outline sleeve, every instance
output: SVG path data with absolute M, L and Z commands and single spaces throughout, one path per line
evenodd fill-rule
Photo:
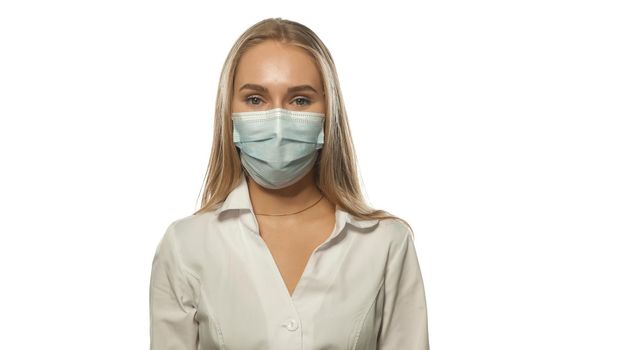
M 429 350 L 427 308 L 423 280 L 414 243 L 414 238 L 412 230 L 404 225 L 408 232 L 407 236 L 390 256 L 385 277 L 385 296 L 381 326 L 378 338 L 378 350 Z
M 195 296 L 198 282 L 196 277 L 185 268 L 178 253 L 174 235 L 175 221 L 168 228 L 158 244 L 152 263 L 149 292 L 150 334 L 150 350 L 198 350 L 198 323 L 195 318 L 197 304 Z

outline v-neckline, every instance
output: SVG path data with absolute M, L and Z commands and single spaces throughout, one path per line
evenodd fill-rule
M 345 219 L 339 214 L 339 208 L 335 207 L 335 223 L 331 232 L 323 242 L 316 246 L 307 259 L 305 266 L 291 294 L 290 293 L 286 283 L 280 271 L 277 263 L 269 247 L 259 232 L 259 225 L 254 212 L 251 208 L 250 213 L 253 219 L 255 227 L 257 239 L 259 239 L 271 267 L 272 273 L 278 281 L 277 282 L 280 286 L 279 288 L 286 297 L 289 302 L 292 303 L 296 300 L 306 285 L 307 277 L 312 262 L 315 258 L 317 251 L 333 239 L 343 228 L 345 223 L 341 221 Z

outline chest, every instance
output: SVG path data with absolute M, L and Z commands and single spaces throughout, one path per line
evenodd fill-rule
M 309 222 L 294 224 L 264 220 L 259 216 L 253 218 L 252 213 L 248 213 L 222 232 L 211 231 L 204 245 L 202 268 L 200 274 L 202 283 L 197 317 L 202 349 L 310 349 L 374 350 L 382 313 L 383 299 L 383 276 L 388 250 L 386 235 L 353 231 L 341 221 Z M 336 233 L 335 237 L 321 249 L 315 249 L 327 240 L 331 233 Z M 255 231 L 260 227 L 261 236 Z
M 310 257 L 314 250 L 328 238 L 334 229 L 335 221 L 331 216 L 324 219 L 305 222 L 304 221 L 296 222 L 297 221 L 284 222 L 277 219 L 272 219 L 258 218 L 257 221 L 259 225 L 260 236 L 264 241 L 279 271 L 284 284 L 287 288 L 290 295 L 292 295 L 305 269 Z

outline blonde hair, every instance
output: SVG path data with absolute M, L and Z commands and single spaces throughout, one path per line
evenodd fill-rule
M 226 59 L 221 72 L 217 95 L 213 133 L 213 142 L 208 166 L 204 180 L 201 207 L 193 215 L 217 208 L 238 184 L 243 171 L 238 151 L 232 140 L 231 102 L 235 72 L 241 56 L 253 46 L 268 40 L 294 45 L 305 50 L 313 57 L 322 77 L 327 109 L 326 113 L 325 142 L 319 153 L 313 169 L 316 184 L 327 199 L 352 215 L 361 219 L 380 219 L 395 218 L 410 227 L 406 221 L 383 210 L 376 210 L 367 205 L 361 192 L 357 169 L 357 163 L 346 112 L 334 62 L 328 49 L 312 30 L 302 24 L 277 17 L 262 20 L 248 28 L 235 42 Z

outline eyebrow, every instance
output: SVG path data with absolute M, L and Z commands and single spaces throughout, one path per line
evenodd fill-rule
M 312 91 L 316 93 L 317 94 L 318 92 L 312 86 L 308 85 L 304 84 L 306 85 L 301 85 L 295 86 L 288 88 L 287 92 L 290 93 L 294 92 L 307 91 Z M 249 83 L 242 85 L 239 90 L 248 89 L 257 91 L 262 92 L 267 92 L 267 89 L 263 86 L 256 84 Z

